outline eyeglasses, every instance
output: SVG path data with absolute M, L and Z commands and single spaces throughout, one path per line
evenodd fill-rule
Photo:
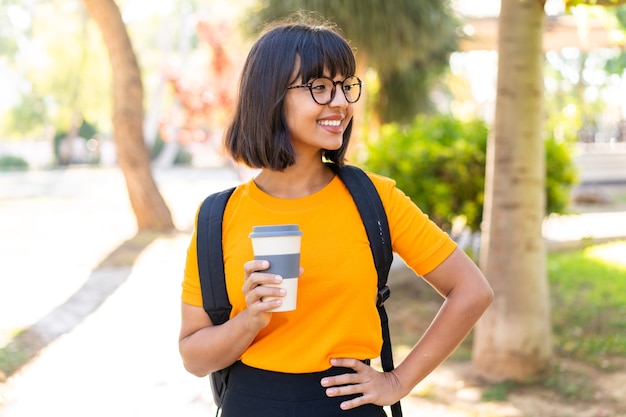
M 308 88 L 314 101 L 321 105 L 329 104 L 335 98 L 337 84 L 341 84 L 342 88 L 341 89 L 348 103 L 354 103 L 358 101 L 360 97 L 363 83 L 357 76 L 350 76 L 341 81 L 334 81 L 327 77 L 321 77 L 313 80 L 305 84 L 287 87 L 287 89 Z

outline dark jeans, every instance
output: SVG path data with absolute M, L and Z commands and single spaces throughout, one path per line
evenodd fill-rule
M 387 417 L 382 407 L 371 404 L 364 405 L 351 410 L 344 411 L 340 409 L 340 403 L 350 398 L 349 396 L 331 398 L 326 396 L 325 389 L 320 383 L 322 377 L 354 372 L 352 369 L 335 367 L 323 372 L 300 374 L 290 374 L 267 371 L 253 368 L 237 362 L 230 371 L 229 381 L 222 409 L 222 417 L 377 417 Z

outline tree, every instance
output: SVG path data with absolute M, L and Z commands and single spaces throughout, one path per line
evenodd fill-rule
M 6 124 L 1 127 L 3 137 L 49 139 L 62 132 L 62 136 L 71 136 L 84 119 L 108 130 L 109 121 L 98 118 L 109 111 L 111 101 L 107 94 L 111 91 L 107 86 L 95 81 L 110 76 L 109 67 L 100 64 L 106 57 L 106 52 L 95 25 L 88 24 L 88 15 L 80 3 L 45 2 L 8 0 L 0 0 L 0 52 L 2 65 L 8 69 L 12 79 L 3 79 L 8 88 L 3 93 L 11 111 L 7 113 Z M 8 36 L 9 43 L 1 41 L 4 36 Z M 2 45 L 14 45 L 6 50 Z M 50 19 L 52 15 L 60 18 Z M 8 15 L 16 17 L 9 19 Z
M 174 229 L 171 213 L 159 192 L 151 172 L 150 155 L 144 141 L 143 132 L 143 88 L 139 66 L 129 37 L 118 7 L 114 0 L 82 0 L 85 6 L 91 16 L 98 24 L 108 51 L 112 72 L 114 142 L 116 147 L 119 164 L 125 179 L 131 204 L 136 217 L 139 230 L 151 230 L 168 231 Z
M 495 302 L 485 314 L 477 326 L 474 340 L 473 363 L 478 374 L 493 380 L 522 380 L 537 376 L 547 369 L 552 358 L 550 310 L 546 266 L 546 253 L 541 227 L 545 212 L 545 156 L 541 134 L 543 78 L 543 54 L 544 0 L 501 0 L 498 51 L 499 56 L 495 122 L 488 143 L 484 210 L 480 265 L 495 291 Z M 597 0 L 589 0 L 589 4 L 595 4 Z
M 12 56 L 18 49 L 17 43 L 18 45 L 19 35 L 11 23 L 8 14 L 9 7 L 12 3 L 7 0 L 0 0 L 0 56 Z
M 546 256 L 541 227 L 545 211 L 545 180 L 544 147 L 541 139 L 543 82 L 542 76 L 543 54 L 542 37 L 544 21 L 543 0 L 503 0 L 501 7 L 498 50 L 499 58 L 495 123 L 488 141 L 487 165 L 480 266 L 496 292 L 495 302 L 477 326 L 473 356 L 474 367 L 483 376 L 510 379 L 524 379 L 541 373 L 548 365 L 552 354 L 549 299 L 546 272 Z

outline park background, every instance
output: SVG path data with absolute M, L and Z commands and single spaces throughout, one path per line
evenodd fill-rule
M 119 165 L 120 147 L 110 115 L 114 104 L 107 51 L 96 26 L 81 2 L 4 2 L 3 6 L 0 159 L 6 171 L 1 176 L 0 354 L 5 380 L 0 391 L 0 415 L 31 415 L 42 406 L 68 415 L 89 413 L 137 415 L 171 412 L 189 407 L 199 413 L 211 408 L 207 382 L 182 375 L 174 344 L 181 263 L 197 204 L 209 193 L 247 178 L 254 173 L 230 164 L 219 151 L 219 139 L 235 94 L 237 73 L 252 38 L 248 26 L 260 19 L 262 2 L 117 2 L 138 60 L 144 87 L 142 137 L 150 156 L 150 174 L 172 217 L 172 229 L 144 226 L 133 200 L 133 188 L 125 169 Z M 618 297 L 624 286 L 625 244 L 594 245 L 623 238 L 626 170 L 624 143 L 625 88 L 622 8 L 572 6 L 552 1 L 546 3 L 543 27 L 541 140 L 568 152 L 546 163 L 547 178 L 555 179 L 556 211 L 541 218 L 541 237 L 551 249 L 545 270 L 532 275 L 538 282 L 550 282 L 551 295 L 532 300 L 536 304 L 551 302 L 550 332 L 555 332 L 548 357 L 540 359 L 537 375 L 502 375 L 498 378 L 479 378 L 472 365 L 471 340 L 430 380 L 421 385 L 406 402 L 410 411 L 457 415 L 621 415 L 624 383 L 624 300 Z M 447 12 L 458 20 L 419 21 L 419 29 L 398 52 L 407 62 L 386 69 L 368 48 L 367 38 L 357 46 L 369 95 L 364 101 L 353 160 L 375 171 L 390 172 L 407 186 L 425 183 L 443 192 L 443 201 L 453 207 L 451 195 L 464 188 L 477 190 L 451 212 L 435 206 L 427 210 L 478 258 L 481 227 L 453 229 L 458 220 L 481 222 L 487 136 L 496 122 L 499 3 L 455 2 Z M 412 275 L 400 265 L 394 270 L 396 320 L 397 356 L 415 340 L 439 300 L 425 288 L 405 286 Z M 575 249 L 562 255 L 599 267 L 574 280 L 554 249 Z M 481 176 L 461 172 L 458 143 L 465 143 Z M 455 148 L 443 172 L 432 170 L 447 147 Z M 542 189 L 525 193 L 526 199 L 541 202 Z M 557 312 L 577 308 L 589 314 L 578 317 Z M 391 11 L 375 9 L 389 28 Z M 342 14 L 327 10 L 326 17 L 340 21 Z M 280 13 L 286 2 L 269 2 Z M 414 198 L 420 202 L 425 191 L 416 188 Z M 436 30 L 424 30 L 434 23 L 447 21 Z M 522 232 L 513 227 L 507 232 L 515 238 Z M 414 328 L 407 317 L 422 317 Z M 512 332 L 526 332 L 512 323 Z M 145 300 L 147 287 L 154 296 Z M 325 2 L 310 2 L 324 9 Z M 406 154 L 406 162 L 393 165 Z M 379 2 L 379 8 L 395 2 Z

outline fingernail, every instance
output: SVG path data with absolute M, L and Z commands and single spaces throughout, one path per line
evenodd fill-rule
M 283 278 L 279 275 L 277 275 L 274 277 L 274 281 L 277 282 L 281 282 Z

